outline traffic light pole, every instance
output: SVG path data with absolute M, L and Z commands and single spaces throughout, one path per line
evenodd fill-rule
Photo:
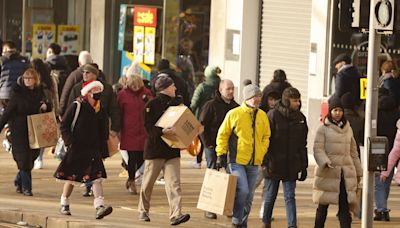
M 374 7 L 375 1 L 371 0 L 369 30 L 368 55 L 367 84 L 367 97 L 366 101 L 365 124 L 364 152 L 363 175 L 363 183 L 362 206 L 362 228 L 373 228 L 374 186 L 374 172 L 368 171 L 369 155 L 367 144 L 368 137 L 375 136 L 377 135 L 377 124 L 378 102 L 378 80 L 379 74 L 377 66 L 378 64 L 378 56 L 380 52 L 381 35 L 377 33 L 374 27 L 374 20 L 375 16 Z

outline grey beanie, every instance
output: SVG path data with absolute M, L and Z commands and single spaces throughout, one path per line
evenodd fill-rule
M 248 84 L 250 85 L 246 85 L 243 90 L 243 96 L 245 100 L 248 100 L 254 97 L 254 96 L 261 95 L 262 95 L 262 93 L 258 86 L 257 86 L 253 84 Z
M 166 74 L 161 74 L 159 75 L 158 75 L 156 80 L 155 83 L 155 88 L 156 92 L 160 92 L 172 85 L 174 83 L 172 79 Z

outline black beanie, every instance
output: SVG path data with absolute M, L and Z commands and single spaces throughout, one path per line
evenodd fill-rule
M 331 96 L 328 101 L 329 107 L 329 114 L 333 109 L 338 108 L 342 108 L 340 109 L 344 110 L 344 107 L 343 106 L 340 98 L 334 95 L 335 96 Z
M 333 67 L 334 66 L 338 63 L 343 61 L 347 64 L 350 64 L 352 61 L 351 57 L 345 53 L 341 53 L 343 54 L 340 54 L 334 59 L 332 63 L 333 63 Z
M 299 90 L 293 87 L 289 87 L 285 89 L 282 94 L 282 104 L 286 107 L 290 107 L 290 98 L 294 99 L 298 99 L 302 96 L 301 95 L 299 91 Z
M 170 64 L 169 60 L 165 59 L 161 59 L 157 66 L 157 67 L 159 71 L 163 70 L 168 69 L 170 68 Z

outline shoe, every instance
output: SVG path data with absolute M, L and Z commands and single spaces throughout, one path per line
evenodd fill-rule
M 96 208 L 96 219 L 101 219 L 108 215 L 112 213 L 113 209 L 111 206 L 100 206 Z
M 137 189 L 136 191 L 135 181 L 133 180 L 128 179 L 126 182 L 125 187 L 126 185 L 126 189 L 129 190 L 127 191 L 133 195 L 137 195 Z
M 215 213 L 209 212 L 206 211 L 205 213 L 205 217 L 209 219 L 217 219 L 217 215 Z
M 241 228 L 242 226 L 238 224 L 232 224 L 232 226 L 230 227 L 235 228 Z
M 16 193 L 22 194 L 23 193 L 22 188 L 20 185 L 17 185 L 16 188 Z
M 93 193 L 91 189 L 88 190 L 87 188 L 86 191 L 81 195 L 84 197 L 89 197 L 93 195 Z
M 71 216 L 71 214 L 69 205 L 61 205 L 60 212 L 62 215 L 66 215 Z
M 171 219 L 170 225 L 179 225 L 179 224 L 187 222 L 190 218 L 190 215 L 188 214 L 184 214 L 177 216 Z
M 263 223 L 262 228 L 271 228 L 271 224 L 269 224 Z
M 23 190 L 22 192 L 24 196 L 33 196 L 33 194 L 31 190 Z
M 375 215 L 373 219 L 375 221 L 383 221 L 383 212 L 380 212 L 375 209 L 374 212 Z
M 390 209 L 389 211 L 382 212 L 382 221 L 390 221 L 390 217 L 389 213 Z
M 164 177 L 159 178 L 161 179 L 156 180 L 156 184 L 161 185 L 165 185 L 165 181 Z
M 191 163 L 191 167 L 195 169 L 201 169 L 201 163 L 199 163 L 196 161 L 192 161 Z
M 34 169 L 42 169 L 43 167 L 43 161 L 37 160 L 35 160 L 34 165 Z
M 128 171 L 124 169 L 119 173 L 119 175 L 118 176 L 123 178 L 127 178 L 129 175 L 128 176 Z
M 150 219 L 147 213 L 145 212 L 140 212 L 139 215 L 138 219 L 141 221 L 148 222 L 150 222 Z

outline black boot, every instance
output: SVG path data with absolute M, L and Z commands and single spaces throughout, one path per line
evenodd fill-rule
M 384 211 L 386 212 L 382 212 L 382 220 L 385 221 L 390 221 L 390 218 L 389 211 Z
M 374 221 L 382 221 L 383 219 L 383 212 L 378 212 L 375 208 L 374 212 L 375 216 L 374 217 Z

